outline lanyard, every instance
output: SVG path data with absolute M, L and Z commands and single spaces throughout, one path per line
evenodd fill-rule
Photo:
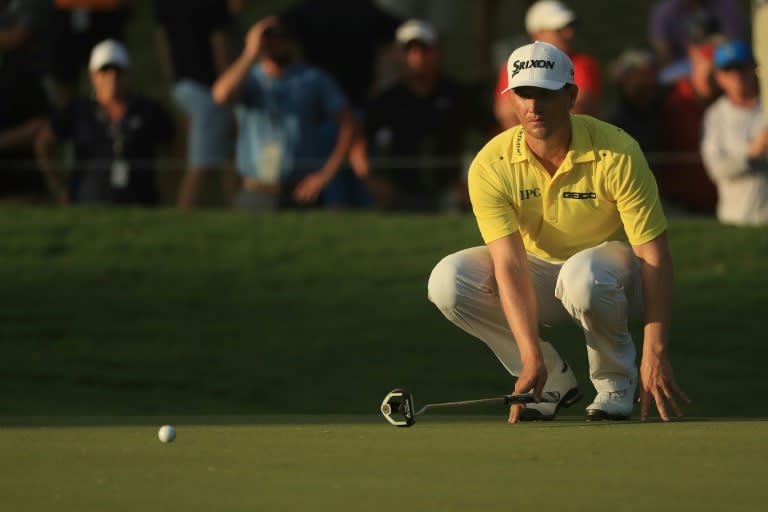
M 129 184 L 130 178 L 130 167 L 127 161 L 124 157 L 125 145 L 125 139 L 122 127 L 122 122 L 125 117 L 109 124 L 109 132 L 112 142 L 113 156 L 110 173 L 110 182 L 112 186 L 117 189 L 125 188 Z
M 122 129 L 122 120 L 118 120 L 109 124 L 109 132 L 112 140 L 113 158 L 115 160 L 123 159 L 124 155 L 125 138 Z

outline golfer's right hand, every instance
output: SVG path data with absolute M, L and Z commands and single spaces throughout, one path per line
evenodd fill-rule
M 540 400 L 541 394 L 548 377 L 547 370 L 542 359 L 538 359 L 526 364 L 524 363 L 523 368 L 515 384 L 514 390 L 514 394 L 521 394 L 533 391 L 534 397 L 536 401 Z M 508 423 L 513 424 L 518 422 L 521 410 L 526 406 L 520 404 L 512 404 L 510 408 Z

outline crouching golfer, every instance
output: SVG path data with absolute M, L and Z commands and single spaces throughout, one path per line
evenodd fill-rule
M 517 376 L 514 393 L 558 391 L 562 399 L 556 404 L 512 405 L 508 422 L 554 418 L 559 407 L 572 405 L 582 397 L 576 377 L 551 344 L 539 339 L 539 323 L 547 325 L 560 321 L 575 321 L 585 332 L 590 376 L 598 395 L 586 408 L 586 420 L 625 419 L 631 416 L 638 379 L 635 347 L 627 325 L 630 314 L 644 312 L 644 336 L 640 369 L 641 419 L 646 420 L 652 399 L 665 422 L 672 412 L 682 416 L 677 400 L 690 401 L 676 383 L 668 354 L 672 275 L 664 215 L 654 178 L 637 143 L 622 130 L 588 116 L 568 114 L 577 96 L 572 62 L 564 53 L 548 43 L 536 42 L 516 49 L 508 60 L 508 87 L 503 93 L 512 95 L 515 112 L 521 124 L 496 136 L 478 154 L 469 169 L 469 190 L 473 209 L 485 246 L 470 248 L 448 256 L 438 263 L 429 278 L 429 298 L 450 321 L 486 343 L 510 373 Z

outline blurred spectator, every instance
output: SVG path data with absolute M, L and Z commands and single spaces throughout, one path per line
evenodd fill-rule
M 214 99 L 221 104 L 237 101 L 235 110 L 239 128 L 236 152 L 238 170 L 242 178 L 242 187 L 235 200 L 236 209 L 265 210 L 302 205 L 313 206 L 318 204 L 319 195 L 345 161 L 356 127 L 354 116 L 342 91 L 325 71 L 297 62 L 297 41 L 287 25 L 274 15 L 256 23 L 248 32 L 243 52 L 215 83 L 213 89 Z M 329 153 L 319 136 L 322 122 L 333 118 L 340 126 L 334 147 Z
M 398 28 L 397 38 L 405 63 L 405 73 L 401 80 L 371 100 L 367 110 L 366 123 L 366 142 L 359 138 L 351 155 L 359 174 L 366 176 L 377 207 L 387 209 L 429 211 L 460 208 L 467 195 L 462 172 L 461 153 L 466 132 L 475 124 L 477 110 L 471 108 L 467 92 L 460 84 L 442 73 L 441 50 L 436 29 L 425 21 L 409 20 Z M 358 151 L 363 151 L 362 161 L 357 159 Z
M 81 75 L 86 66 L 91 49 L 101 41 L 109 39 L 123 40 L 124 26 L 131 13 L 133 0 L 54 0 L 55 9 L 52 16 L 49 37 L 49 48 L 48 71 L 53 83 L 56 104 L 60 107 L 69 103 L 77 94 Z
M 42 65 L 41 47 L 50 11 L 49 0 L 28 0 L 24 2 L 0 0 L 0 200 L 32 201 L 36 202 L 48 200 L 49 196 L 45 182 L 35 162 L 34 143 L 38 131 L 45 124 L 50 113 L 49 101 L 43 88 L 41 71 Z
M 71 200 L 78 203 L 104 202 L 108 203 L 152 205 L 157 203 L 156 175 L 153 161 L 159 148 L 170 143 L 175 135 L 172 119 L 160 105 L 129 90 L 127 79 L 129 57 L 124 45 L 114 40 L 106 40 L 93 47 L 88 67 L 93 91 L 93 98 L 77 99 L 55 115 L 49 124 L 39 134 L 36 147 L 39 161 L 50 186 L 60 204 L 66 204 Z M 74 164 L 69 187 L 64 185 L 52 155 L 58 142 L 71 141 L 74 147 Z
M 610 65 L 610 75 L 618 90 L 617 98 L 611 110 L 605 116 L 607 121 L 623 129 L 637 141 L 646 155 L 657 151 L 659 143 L 661 87 L 658 78 L 658 69 L 654 55 L 649 50 L 627 49 Z
M 715 77 L 724 94 L 707 109 L 704 118 L 701 151 L 705 165 L 718 190 L 717 217 L 723 223 L 742 225 L 768 225 L 768 138 L 766 134 L 766 121 L 761 110 L 755 63 L 750 46 L 745 41 L 730 41 L 717 46 L 714 56 Z
M 230 110 L 216 103 L 212 97 L 211 88 L 217 77 L 232 64 L 233 52 L 231 36 L 232 21 L 226 4 L 220 0 L 154 0 L 157 23 L 157 39 L 160 57 L 169 77 L 173 83 L 171 96 L 184 115 L 186 130 L 186 169 L 180 185 L 178 197 L 178 206 L 183 209 L 194 208 L 197 204 L 206 179 L 214 170 L 222 174 L 225 203 L 230 204 L 233 190 L 227 167 L 230 144 L 229 132 L 230 122 Z
M 401 22 L 398 18 L 375 6 L 371 0 L 300 0 L 281 14 L 281 19 L 290 26 L 302 48 L 304 57 L 308 64 L 324 69 L 334 77 L 354 108 L 362 107 L 371 95 L 376 84 L 378 67 L 382 56 L 393 43 L 395 31 Z
M 688 74 L 677 76 L 673 83 L 667 85 L 661 107 L 661 127 L 659 141 L 659 154 L 650 163 L 655 173 L 661 197 L 668 206 L 679 208 L 688 212 L 710 214 L 714 213 L 717 199 L 716 188 L 708 176 L 701 160 L 699 149 L 703 114 L 706 107 L 719 96 L 720 92 L 712 76 L 712 56 L 715 45 L 723 39 L 721 35 L 714 33 L 699 42 L 689 42 L 688 47 L 690 70 Z
M 746 28 L 744 15 L 739 0 L 660 0 L 653 6 L 649 20 L 649 38 L 662 67 L 687 59 L 689 42 L 699 43 L 708 33 L 717 32 L 729 39 L 744 38 Z
M 532 41 L 540 41 L 549 43 L 557 47 L 568 55 L 573 63 L 575 82 L 578 88 L 577 100 L 571 112 L 577 114 L 588 114 L 596 117 L 599 113 L 602 90 L 602 82 L 599 63 L 592 56 L 576 51 L 574 45 L 578 20 L 575 12 L 558 0 L 539 0 L 531 5 L 526 13 L 525 22 L 526 30 Z M 505 62 L 499 70 L 495 98 L 494 110 L 498 122 L 503 130 L 519 124 L 511 106 L 511 95 L 502 93 L 507 87 L 507 63 Z
M 396 28 L 402 22 L 399 18 L 376 6 L 372 0 L 298 0 L 280 16 L 294 30 L 308 64 L 324 69 L 337 81 L 358 117 L 365 118 L 364 106 L 370 97 L 394 81 L 392 45 Z M 326 205 L 359 207 L 368 206 L 370 202 L 365 185 L 358 179 L 350 167 L 344 165 L 324 191 L 323 201 Z M 331 150 L 337 138 L 336 123 L 325 123 L 322 128 L 327 149 Z

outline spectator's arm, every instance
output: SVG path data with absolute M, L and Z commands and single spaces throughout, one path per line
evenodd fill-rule
M 261 20 L 252 26 L 245 38 L 245 45 L 242 53 L 219 77 L 213 85 L 212 92 L 214 100 L 221 105 L 233 102 L 238 95 L 252 67 L 258 60 L 260 55 L 263 32 L 268 28 L 276 24 L 278 20 L 274 15 Z
M 55 164 L 54 153 L 58 140 L 52 129 L 50 124 L 46 123 L 39 131 L 35 143 L 35 150 L 37 162 L 39 167 L 43 173 L 50 191 L 57 203 L 61 205 L 65 205 L 69 202 L 68 193 L 60 178 L 56 163 Z
M 15 127 L 0 132 L 0 149 L 3 149 L 22 146 L 34 146 L 38 132 L 47 124 L 47 119 L 41 116 L 32 118 Z
M 370 164 L 367 140 L 363 129 L 358 128 L 355 131 L 352 142 L 350 146 L 348 159 L 352 168 L 357 176 L 362 179 L 366 179 L 370 173 Z
M 354 115 L 350 108 L 345 108 L 336 115 L 335 119 L 339 126 L 339 130 L 335 146 L 320 172 L 324 173 L 328 178 L 328 182 L 334 176 L 346 159 L 355 136 L 358 131 L 358 124 Z
M 234 102 L 237 98 L 250 70 L 257 60 L 243 54 L 238 58 L 234 62 L 230 67 L 221 74 L 212 87 L 212 94 L 215 102 L 223 105 Z
M 321 169 L 309 175 L 298 184 L 294 192 L 294 196 L 297 201 L 303 203 L 309 203 L 314 202 L 325 187 L 335 175 L 347 157 L 358 126 L 354 115 L 350 108 L 346 107 L 334 117 L 339 126 L 338 134 L 333 150 Z

